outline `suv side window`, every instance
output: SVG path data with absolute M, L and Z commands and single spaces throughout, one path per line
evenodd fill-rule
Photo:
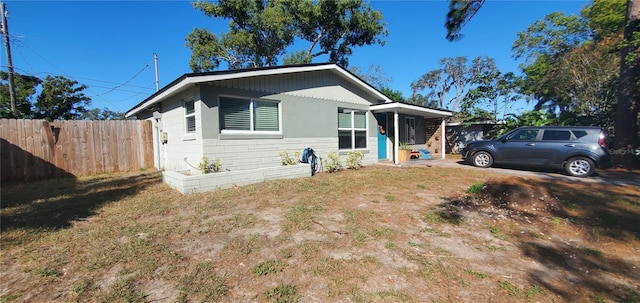
M 529 129 L 525 130 L 521 130 L 509 136 L 508 140 L 513 141 L 531 141 L 535 140 L 539 131 L 537 130 L 532 130 Z
M 545 130 L 543 136 L 542 140 L 555 141 L 567 141 L 571 139 L 571 132 L 567 130 Z
M 573 133 L 576 138 L 578 139 L 587 135 L 588 134 L 587 131 L 581 130 L 572 130 Z

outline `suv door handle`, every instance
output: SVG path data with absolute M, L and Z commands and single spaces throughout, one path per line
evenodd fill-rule
M 575 144 L 565 144 L 566 147 L 575 147 Z
M 525 145 L 530 146 L 535 146 L 535 143 L 528 143 Z

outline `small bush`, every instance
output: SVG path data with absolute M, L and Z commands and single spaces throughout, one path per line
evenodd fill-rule
M 282 165 L 286 166 L 289 165 L 294 165 L 298 163 L 299 161 L 299 152 L 295 152 L 293 158 L 289 156 L 289 154 L 285 151 L 283 151 L 279 153 L 281 159 Z
M 327 157 L 328 158 L 328 162 L 325 166 L 328 172 L 335 172 L 342 169 L 343 165 L 338 154 L 334 152 L 330 152 Z
M 217 159 L 213 161 L 210 161 L 207 157 L 203 157 L 199 165 L 199 167 L 200 171 L 204 174 L 220 172 L 221 171 L 222 163 L 220 159 Z
M 485 186 L 483 183 L 475 183 L 468 188 L 466 192 L 470 194 L 473 194 L 482 192 L 484 190 Z
M 350 151 L 345 161 L 347 168 L 352 169 L 357 169 L 361 167 L 362 167 L 362 159 L 364 158 L 364 154 L 360 151 Z

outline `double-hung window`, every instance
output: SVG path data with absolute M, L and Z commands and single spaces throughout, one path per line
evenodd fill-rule
M 338 125 L 339 149 L 362 149 L 367 148 L 367 112 L 340 108 L 338 111 Z
M 195 101 L 193 100 L 186 100 L 183 105 L 185 112 L 185 133 L 189 134 L 194 133 L 196 132 Z
M 220 115 L 220 132 L 260 132 L 271 133 L 280 131 L 279 102 L 227 97 L 220 97 L 219 109 Z

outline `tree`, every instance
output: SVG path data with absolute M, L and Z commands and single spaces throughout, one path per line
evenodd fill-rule
M 312 58 L 328 54 L 330 62 L 335 62 L 344 66 L 348 66 L 348 57 L 353 52 L 351 47 L 376 44 L 384 45 L 382 38 L 388 34 L 381 12 L 374 10 L 367 4 L 360 0 L 326 0 L 312 1 L 290 0 L 284 4 L 294 16 L 294 24 L 299 33 L 299 37 L 309 42 L 309 46 L 305 52 L 309 64 Z M 317 45 L 320 49 L 315 51 Z
M 102 110 L 98 108 L 94 108 L 88 110 L 80 115 L 79 119 L 88 120 L 125 120 L 125 113 L 113 111 L 107 108 L 103 108 Z
M 32 100 L 36 92 L 36 88 L 42 83 L 42 80 L 33 76 L 23 75 L 16 73 L 14 75 L 16 98 L 16 107 L 19 114 L 17 117 L 12 114 L 8 90 L 8 73 L 0 71 L 0 80 L 2 81 L 0 84 L 0 118 L 31 118 L 32 112 Z
M 403 95 L 401 91 L 392 89 L 387 87 L 382 87 L 380 90 L 381 92 L 392 100 L 397 102 L 401 102 L 406 103 L 406 99 Z
M 413 92 L 411 96 L 406 99 L 405 102 L 410 104 L 414 104 L 426 107 L 433 108 L 443 108 L 439 106 L 439 101 L 428 96 L 422 95 L 423 94 Z
M 84 85 L 79 85 L 77 81 L 71 80 L 61 76 L 47 76 L 42 84 L 42 91 L 38 97 L 34 107 L 34 117 L 40 119 L 45 119 L 51 121 L 59 119 L 67 120 L 78 119 L 81 115 L 87 111 L 86 106 L 88 106 L 91 99 L 85 96 L 83 92 L 87 87 Z
M 231 69 L 277 65 L 281 57 L 286 64 L 309 63 L 317 56 L 328 55 L 330 62 L 335 62 L 347 67 L 348 63 L 347 57 L 352 53 L 352 47 L 375 44 L 384 44 L 382 38 L 388 34 L 380 12 L 372 9 L 361 1 L 309 0 L 220 0 L 215 3 L 204 1 L 194 2 L 194 7 L 210 17 L 229 19 L 229 31 L 219 37 L 205 29 L 195 29 L 186 38 L 186 46 L 192 50 L 190 66 L 194 72 L 216 70 L 225 61 Z M 307 41 L 310 45 L 303 51 L 287 53 L 287 48 L 291 46 L 296 39 Z
M 526 31 L 518 33 L 518 39 L 514 42 L 513 51 L 516 58 L 525 57 L 528 64 L 520 65 L 524 73 L 523 90 L 537 99 L 536 109 L 547 108 L 558 111 L 564 122 L 572 121 L 577 124 L 593 125 L 598 123 L 602 126 L 612 125 L 611 105 L 615 103 L 615 91 L 619 59 L 614 50 L 620 39 L 616 36 L 604 36 L 600 41 L 594 40 L 594 33 L 604 33 L 616 28 L 608 21 L 605 29 L 593 28 L 589 26 L 598 26 L 602 21 L 591 21 L 588 16 L 603 16 L 602 6 L 585 8 L 580 16 L 566 16 L 560 13 L 552 13 L 528 27 Z M 617 14 L 623 14 L 620 10 Z
M 455 41 L 460 39 L 463 37 L 461 33 L 462 28 L 471 20 L 484 4 L 485 0 L 449 0 L 449 11 L 446 16 L 445 26 L 447 30 L 446 38 L 450 41 Z
M 484 57 L 477 57 L 469 65 L 467 57 L 457 57 L 455 58 L 444 58 L 439 60 L 440 68 L 423 74 L 418 80 L 412 82 L 411 86 L 413 93 L 412 99 L 418 99 L 414 97 L 420 91 L 427 89 L 426 100 L 437 100 L 437 105 L 441 108 L 446 108 L 455 111 L 461 105 L 468 90 L 473 85 L 480 84 L 481 78 L 495 76 L 499 75 L 495 62 L 492 58 Z M 453 89 L 453 97 L 449 96 Z
M 219 37 L 204 29 L 195 29 L 186 37 L 187 45 L 192 51 L 190 66 L 193 71 L 210 71 L 218 68 L 221 61 L 226 61 L 231 69 L 235 69 L 250 66 L 266 66 L 275 65 L 279 56 L 283 54 L 286 47 L 292 43 L 294 38 L 294 31 L 291 17 L 280 3 L 275 1 L 260 1 L 222 0 L 215 3 L 204 1 L 193 2 L 193 7 L 199 10 L 209 17 L 229 19 L 229 32 Z
M 530 111 L 525 111 L 518 115 L 512 114 L 507 114 L 502 124 L 497 124 L 488 134 L 489 137 L 497 137 L 515 128 L 523 126 L 538 126 L 553 125 L 557 124 L 557 120 L 553 112 L 542 110 L 534 110 Z
M 626 167 L 635 168 L 640 167 L 639 161 L 632 151 L 639 148 L 638 130 L 638 116 L 640 104 L 640 0 L 627 0 L 627 6 L 626 19 L 624 33 L 624 44 L 621 50 L 620 71 L 620 83 L 618 93 L 618 101 L 616 109 L 614 146 L 619 152 L 614 154 L 618 163 Z
M 497 121 L 502 119 L 509 114 L 513 103 L 522 98 L 522 95 L 518 92 L 520 78 L 516 77 L 514 73 L 510 72 L 502 74 L 496 69 L 480 75 L 475 82 L 476 86 L 470 89 L 465 96 L 462 103 L 461 110 L 462 115 L 459 118 L 463 121 L 476 121 L 479 117 L 483 120 L 490 120 Z
M 372 64 L 365 70 L 358 66 L 349 67 L 349 71 L 377 89 L 381 89 L 385 87 L 388 87 L 392 80 L 384 71 L 380 65 Z
M 616 42 L 612 40 L 606 40 L 596 43 L 591 43 L 575 48 L 570 52 L 557 64 L 551 76 L 558 85 L 558 90 L 564 92 L 568 101 L 565 110 L 561 112 L 560 117 L 566 124 L 581 125 L 596 125 L 611 129 L 614 119 L 613 110 L 617 101 L 617 90 L 619 58 L 616 53 L 611 51 Z

